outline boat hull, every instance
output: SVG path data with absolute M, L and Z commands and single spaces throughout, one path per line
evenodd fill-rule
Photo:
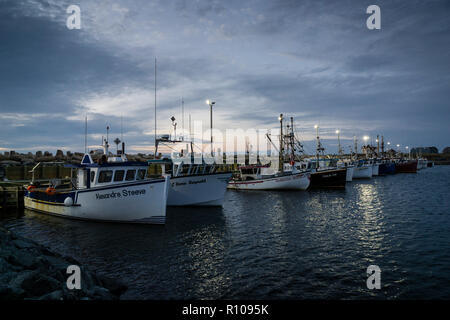
M 356 167 L 353 166 L 349 166 L 345 168 L 347 169 L 346 177 L 346 181 L 349 182 L 353 181 L 354 168 Z
M 345 188 L 346 181 L 347 175 L 347 171 L 346 167 L 341 169 L 319 171 L 311 173 L 311 182 L 309 187 L 310 189 L 323 188 Z
M 228 185 L 228 189 L 245 190 L 305 190 L 309 187 L 310 183 L 310 173 L 300 173 L 296 174 L 293 174 L 276 177 L 259 179 L 246 181 L 239 181 L 231 180 Z
M 372 177 L 372 167 L 370 166 L 358 166 L 354 168 L 353 179 L 368 179 Z
M 397 163 L 395 165 L 396 169 L 396 173 L 416 173 L 418 169 L 418 162 L 416 161 L 407 161 L 409 162 Z
M 395 172 L 395 164 L 393 163 L 381 163 L 379 166 L 379 175 L 394 174 Z
M 379 164 L 373 164 L 372 167 L 372 176 L 378 176 L 379 174 Z
M 167 198 L 169 185 L 169 177 L 164 179 L 152 180 L 147 180 L 130 184 L 121 184 L 105 187 L 100 187 L 57 193 L 54 195 L 48 195 L 44 192 L 34 191 L 32 192 L 26 191 L 24 198 L 24 204 L 25 208 L 35 211 L 68 218 L 99 221 L 138 223 L 165 224 Z M 67 201 L 68 197 L 72 199 Z
M 228 182 L 231 177 L 232 173 L 216 173 L 218 174 L 199 175 L 175 177 L 171 178 L 167 203 L 168 206 L 222 206 Z

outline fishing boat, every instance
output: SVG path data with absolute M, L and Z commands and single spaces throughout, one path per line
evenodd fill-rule
M 308 159 L 304 159 L 301 163 L 301 167 L 311 172 L 310 184 L 309 189 L 328 188 L 345 188 L 346 183 L 347 179 L 347 167 L 337 167 L 334 163 L 338 161 L 330 159 L 319 159 L 319 161 L 310 158 Z
M 301 171 L 293 170 L 285 172 L 274 172 L 273 168 L 261 165 L 248 165 L 239 167 L 239 174 L 237 175 L 229 181 L 228 188 L 239 190 L 306 190 L 310 184 L 310 173 Z
M 311 172 L 311 178 L 310 189 L 323 188 L 345 188 L 346 183 L 347 179 L 347 167 L 338 167 L 337 164 L 338 160 L 334 159 L 320 158 L 321 153 L 323 156 L 324 149 L 320 141 L 318 125 L 316 125 L 316 137 L 317 141 L 316 150 L 316 157 L 302 160 L 302 166 Z
M 418 161 L 416 160 L 399 160 L 395 163 L 395 167 L 396 173 L 416 173 L 417 171 L 418 165 Z
M 165 224 L 166 206 L 170 178 L 161 176 L 152 178 L 148 177 L 148 166 L 146 162 L 136 162 L 128 161 L 124 152 L 124 143 L 121 155 L 109 157 L 108 142 L 106 138 L 103 145 L 104 153 L 96 164 L 87 152 L 83 157 L 81 163 L 77 165 L 67 165 L 71 170 L 72 178 L 68 184 L 64 184 L 59 181 L 53 181 L 48 185 L 42 185 L 34 181 L 34 171 L 39 164 L 32 170 L 33 178 L 30 184 L 26 186 L 24 201 L 25 208 L 44 213 L 63 217 L 99 221 L 138 223 Z
M 353 181 L 354 170 L 355 166 L 351 161 L 351 160 L 346 159 L 344 160 L 339 160 L 337 163 L 337 167 L 340 168 L 345 168 L 347 169 L 346 176 L 346 181 L 349 182 Z
M 155 155 L 160 147 L 165 147 L 171 152 L 163 159 L 156 159 L 147 161 L 150 166 L 156 166 L 157 173 L 170 177 L 170 183 L 167 202 L 167 206 L 222 206 L 228 182 L 232 176 L 232 172 L 228 170 L 222 165 L 216 164 L 213 157 L 206 157 L 206 155 L 196 156 L 194 152 L 194 143 L 190 140 L 185 140 L 183 136 L 177 139 L 175 118 L 172 116 L 175 133 L 171 139 L 169 135 L 164 135 L 156 140 Z
M 421 158 L 420 157 L 417 161 L 417 170 L 421 170 L 427 168 L 427 159 Z
M 380 164 L 379 165 L 379 175 L 394 174 L 395 172 L 395 163 L 392 162 L 388 160 L 382 160 Z
M 293 119 L 291 116 L 291 126 L 288 127 L 287 134 L 283 134 L 283 116 L 281 113 L 279 117 L 281 130 L 280 137 L 278 163 L 278 168 L 273 168 L 271 162 L 265 165 L 257 164 L 244 165 L 239 167 L 237 172 L 229 182 L 228 188 L 238 190 L 306 190 L 310 184 L 310 171 L 299 169 L 295 164 L 294 158 L 295 154 L 293 124 Z M 268 140 L 277 148 L 268 135 L 267 136 Z M 286 163 L 288 157 L 290 160 Z
M 371 160 L 370 162 L 372 166 L 372 176 L 378 176 L 379 174 L 379 163 L 375 160 Z
M 372 176 L 373 171 L 372 166 L 372 165 L 368 163 L 363 160 L 359 160 L 354 168 L 353 179 L 370 179 Z
M 167 206 L 222 206 L 229 179 L 230 180 L 232 173 L 228 171 L 220 172 L 220 167 L 215 164 L 208 164 L 204 161 L 200 164 L 169 159 L 163 159 L 161 160 L 149 160 L 147 164 L 161 166 L 162 176 L 170 176 L 170 183 L 167 202 Z

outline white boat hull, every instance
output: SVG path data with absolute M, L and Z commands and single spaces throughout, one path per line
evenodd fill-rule
M 267 178 L 251 180 L 247 181 L 235 181 L 231 180 L 228 185 L 228 188 L 232 189 L 241 190 L 305 190 L 309 187 L 310 181 L 310 173 L 298 173 L 294 174 L 276 177 Z
M 64 217 L 88 220 L 119 222 L 146 223 L 165 224 L 167 198 L 169 185 L 169 177 L 163 180 L 147 180 L 130 184 L 118 184 L 106 187 L 98 187 L 80 190 L 75 190 L 70 193 L 72 198 L 73 203 L 69 205 L 35 199 L 28 191 L 24 198 L 24 202 L 25 208 L 45 213 Z
M 372 166 L 363 166 L 359 167 L 354 167 L 353 178 L 354 179 L 364 179 L 371 178 L 372 176 Z
M 379 164 L 373 164 L 372 167 L 372 176 L 378 176 L 379 174 Z
M 218 174 L 199 175 L 175 177 L 171 178 L 167 203 L 168 206 L 222 206 L 228 182 L 231 177 L 232 173 L 216 173 Z
M 352 166 L 348 166 L 344 168 L 347 168 L 346 176 L 346 180 L 347 182 L 351 182 L 353 180 L 354 168 L 356 167 Z

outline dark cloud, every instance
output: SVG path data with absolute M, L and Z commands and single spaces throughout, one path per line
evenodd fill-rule
M 65 26 L 65 4 L 51 1 L 0 1 L 0 148 L 30 148 L 40 145 L 74 145 L 73 140 L 82 141 L 83 124 L 81 114 L 88 110 L 92 117 L 91 132 L 97 136 L 103 133 L 106 120 L 118 126 L 120 112 L 126 115 L 130 144 L 146 144 L 153 139 L 138 132 L 151 131 L 153 99 L 154 56 L 158 54 L 158 98 L 160 117 L 164 119 L 179 111 L 179 102 L 182 95 L 196 117 L 205 117 L 204 100 L 209 97 L 218 98 L 218 126 L 249 124 L 253 127 L 276 126 L 277 114 L 295 115 L 304 133 L 312 132 L 311 123 L 320 122 L 325 134 L 332 134 L 336 126 L 342 128 L 343 136 L 384 134 L 390 140 L 403 145 L 435 145 L 442 148 L 448 145 L 450 110 L 449 99 L 450 75 L 450 4 L 446 1 L 377 1 L 381 8 L 382 30 L 369 31 L 365 26 L 367 1 L 306 1 L 288 0 L 266 1 L 179 1 L 172 3 L 164 1 L 80 1 L 85 29 L 70 32 Z M 335 149 L 333 141 L 324 139 L 331 149 Z M 32 122 L 26 115 L 34 115 Z

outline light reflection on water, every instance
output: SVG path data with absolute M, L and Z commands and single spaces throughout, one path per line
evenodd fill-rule
M 4 220 L 5 224 L 19 233 L 34 239 L 56 251 L 73 257 L 94 270 L 123 280 L 130 287 L 123 298 L 136 299 L 234 299 L 291 299 L 314 298 L 337 299 L 386 298 L 450 298 L 450 220 L 450 167 L 434 167 L 420 172 L 416 175 L 396 175 L 348 183 L 346 190 L 320 190 L 308 192 L 249 192 L 227 191 L 224 208 L 169 208 L 166 226 L 116 224 L 75 221 L 30 212 Z M 365 286 L 367 266 L 371 264 L 379 265 L 382 271 L 382 290 L 370 292 Z

